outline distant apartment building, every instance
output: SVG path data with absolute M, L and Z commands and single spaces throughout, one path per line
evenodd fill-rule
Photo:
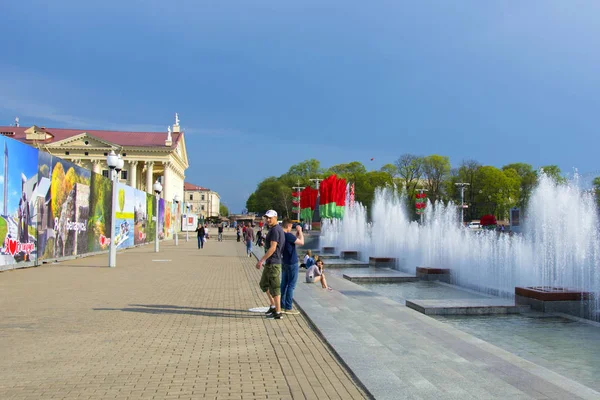
M 184 206 L 189 206 L 191 212 L 203 219 L 220 216 L 220 197 L 218 193 L 207 188 L 186 182 L 184 184 Z

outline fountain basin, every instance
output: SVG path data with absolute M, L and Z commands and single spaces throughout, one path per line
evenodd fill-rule
M 347 250 L 345 251 L 341 251 L 340 256 L 343 259 L 354 259 L 358 260 L 359 258 L 359 252 L 357 251 Z
M 515 301 L 517 304 L 528 305 L 534 310 L 550 313 L 563 313 L 585 318 L 589 317 L 594 303 L 592 293 L 570 288 L 546 286 L 539 286 L 535 287 L 515 287 Z
M 450 282 L 450 270 L 443 268 L 420 267 L 416 267 L 416 275 L 419 279 L 423 280 L 434 281 L 442 281 L 448 283 Z
M 373 270 L 372 268 L 368 271 L 347 272 L 343 274 L 343 278 L 356 283 L 391 283 L 412 282 L 419 281 L 416 276 L 389 269 L 381 269 Z
M 396 266 L 397 258 L 389 257 L 369 257 L 369 264 L 370 266 L 387 268 L 395 268 Z
M 439 300 L 417 300 L 419 299 L 406 300 L 406 306 L 427 315 L 479 315 L 502 314 L 513 314 L 530 311 L 530 305 L 520 305 L 510 300 L 494 298 L 489 298 L 485 299 L 461 299 Z

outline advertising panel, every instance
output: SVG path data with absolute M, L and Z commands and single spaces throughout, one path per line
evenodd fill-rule
M 0 135 L 0 147 L 3 157 L 0 167 L 0 186 L 2 190 L 2 196 L 0 196 L 0 238 L 2 245 L 0 252 L 0 269 L 7 269 L 8 266 L 21 262 L 35 261 L 37 246 L 36 215 L 34 215 L 37 203 L 38 171 L 38 150 L 6 137 Z

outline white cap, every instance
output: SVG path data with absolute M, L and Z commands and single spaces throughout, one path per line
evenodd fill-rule
M 265 214 L 264 216 L 269 217 L 277 217 L 278 215 L 276 211 L 274 210 L 268 210 Z

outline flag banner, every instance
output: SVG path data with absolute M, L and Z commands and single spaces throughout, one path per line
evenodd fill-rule
M 322 218 L 343 218 L 346 199 L 346 180 L 338 177 L 334 174 L 323 180 L 320 187 L 319 202 L 319 213 Z
M 292 196 L 296 198 L 299 198 L 300 196 L 300 192 L 298 192 L 294 191 L 293 193 L 292 191 Z

